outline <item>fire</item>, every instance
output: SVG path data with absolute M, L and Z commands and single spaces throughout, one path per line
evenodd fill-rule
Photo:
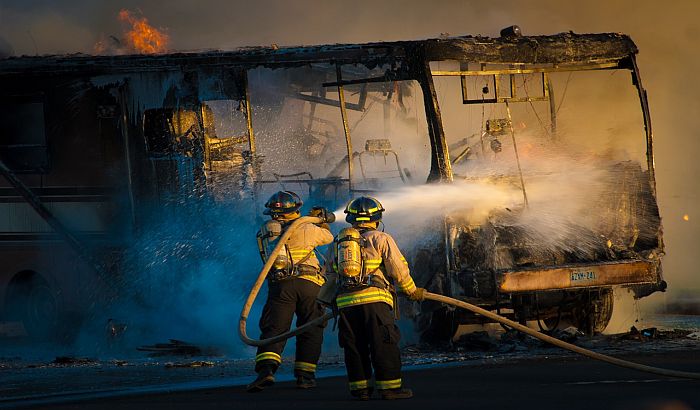
M 690 215 L 686 214 L 684 215 L 683 216 L 683 220 L 685 221 L 689 221 L 689 216 Z
M 161 53 L 167 51 L 167 47 L 169 40 L 169 36 L 149 24 L 147 18 L 136 16 L 126 9 L 122 9 L 119 14 L 119 20 L 123 22 L 131 25 L 131 29 L 125 33 L 124 38 L 127 47 L 139 53 L 149 54 L 154 53 Z

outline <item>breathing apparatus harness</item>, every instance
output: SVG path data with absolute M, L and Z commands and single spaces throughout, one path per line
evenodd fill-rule
M 282 249 L 277 253 L 267 278 L 272 282 L 276 282 L 304 275 L 317 275 L 319 270 L 304 263 L 314 254 L 315 250 L 310 250 L 302 259 L 295 263 L 288 246 L 285 242 Z M 280 237 L 289 227 L 294 220 L 286 221 L 280 221 L 277 219 L 272 219 L 263 225 L 257 235 L 258 248 L 263 263 L 267 261 L 270 256 Z
M 389 287 L 383 280 L 372 280 L 377 277 L 374 275 L 380 268 L 381 264 L 369 272 L 366 263 L 366 256 L 365 249 L 368 243 L 367 239 L 362 236 L 363 233 L 375 228 L 363 227 L 359 229 L 352 227 L 347 227 L 340 231 L 335 240 L 335 262 L 338 274 L 340 287 L 339 290 L 348 291 L 353 291 L 368 287 L 374 287 L 385 289 Z
M 341 230 L 334 241 L 335 251 L 335 263 L 339 282 L 336 297 L 341 294 L 352 292 L 372 287 L 387 290 L 392 295 L 394 315 L 396 320 L 400 319 L 398 296 L 394 286 L 386 280 L 374 274 L 383 266 L 383 261 L 369 272 L 366 263 L 366 256 L 365 249 L 368 245 L 368 241 L 363 235 L 366 231 L 377 230 L 373 227 L 362 226 L 363 227 L 349 227 Z M 337 307 L 333 306 L 334 311 L 337 311 Z

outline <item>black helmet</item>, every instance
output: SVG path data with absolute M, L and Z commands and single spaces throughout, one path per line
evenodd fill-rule
M 350 223 L 361 222 L 373 222 L 381 220 L 382 214 L 385 210 L 380 202 L 376 199 L 372 197 L 364 197 L 364 196 L 355 199 L 349 202 L 344 212 L 347 214 L 345 220 Z
M 292 213 L 298 211 L 304 203 L 297 194 L 291 191 L 278 191 L 269 198 L 265 204 L 266 210 L 262 213 L 265 215 L 277 216 Z

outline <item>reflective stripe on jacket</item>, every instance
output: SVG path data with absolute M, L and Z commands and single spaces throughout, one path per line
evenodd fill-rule
M 416 290 L 416 286 L 412 278 L 406 261 L 393 238 L 387 233 L 375 230 L 368 230 L 361 234 L 365 239 L 363 250 L 365 273 L 371 273 L 373 283 L 383 283 L 387 285 L 393 282 L 398 290 L 407 294 L 411 294 Z M 371 286 L 350 292 L 340 289 L 336 301 L 338 308 L 370 303 L 383 302 L 393 307 L 393 298 L 389 290 Z M 335 248 L 333 245 L 329 250 L 326 265 L 327 282 L 322 288 L 319 295 L 319 300 L 327 303 L 331 301 L 338 291 L 338 276 L 335 255 Z

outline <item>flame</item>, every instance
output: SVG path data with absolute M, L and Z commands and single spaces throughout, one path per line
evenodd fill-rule
M 167 51 L 167 47 L 169 40 L 169 36 L 150 25 L 146 17 L 138 17 L 126 9 L 122 9 L 119 13 L 119 20 L 123 22 L 131 25 L 131 29 L 124 34 L 124 40 L 127 46 L 137 52 L 145 54 L 160 53 Z
M 683 220 L 685 221 L 689 221 L 689 216 L 690 215 L 686 214 L 684 215 L 683 216 Z

